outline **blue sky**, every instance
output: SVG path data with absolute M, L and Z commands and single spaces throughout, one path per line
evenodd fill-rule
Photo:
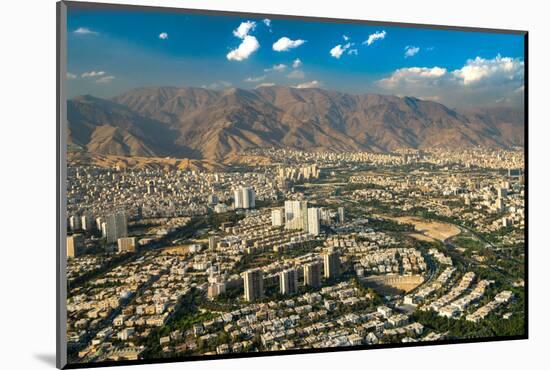
M 85 10 L 68 8 L 68 84 L 70 97 L 84 94 L 111 97 L 135 87 L 148 86 L 193 86 L 220 89 L 231 87 L 254 88 L 264 84 L 285 85 L 299 87 L 317 87 L 355 93 L 375 92 L 399 95 L 410 95 L 443 103 L 453 107 L 466 107 L 476 105 L 522 105 L 523 73 L 523 37 L 518 35 L 409 28 L 390 26 L 331 23 L 315 21 L 268 19 L 256 17 L 200 15 L 140 10 Z

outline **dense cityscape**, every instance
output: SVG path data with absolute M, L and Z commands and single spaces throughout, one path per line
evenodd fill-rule
M 503 150 L 479 148 L 459 150 L 423 150 L 405 149 L 388 153 L 352 152 L 311 152 L 281 149 L 256 149 L 243 154 L 268 159 L 257 165 L 239 165 L 218 173 L 153 167 L 137 168 L 104 167 L 69 164 L 67 186 L 67 329 L 69 362 L 78 363 L 270 351 L 513 336 L 524 334 L 525 196 L 523 149 Z

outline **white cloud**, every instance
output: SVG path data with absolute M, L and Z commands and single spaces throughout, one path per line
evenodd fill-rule
M 293 86 L 293 87 L 301 89 L 304 88 L 312 88 L 320 86 L 321 84 L 319 81 L 315 80 L 307 82 L 306 82 Z
M 94 82 L 99 83 L 108 83 L 115 79 L 116 78 L 112 75 L 108 75 L 105 71 L 101 70 L 95 71 L 97 70 L 94 70 L 90 71 L 84 72 L 79 76 L 83 79 L 94 79 Z
M 164 32 L 163 32 L 158 35 L 159 39 L 166 40 L 164 39 L 168 39 L 168 33 Z
M 518 59 L 514 59 L 509 57 L 502 57 L 498 55 L 493 59 L 486 59 L 479 57 L 467 61 L 465 66 L 458 70 L 453 71 L 453 76 L 460 80 L 465 85 L 474 85 L 486 81 L 492 82 L 506 80 L 519 80 L 523 81 L 524 62 Z
M 267 77 L 264 75 L 260 76 L 254 77 L 249 77 L 244 80 L 246 82 L 256 83 L 264 80 Z
M 369 35 L 367 39 L 362 43 L 369 46 L 373 44 L 375 41 L 384 39 L 386 35 L 386 31 L 384 30 L 382 31 L 378 31 L 374 33 Z
M 521 90 L 524 85 L 524 62 L 521 58 L 502 57 L 498 55 L 492 59 L 486 59 L 479 57 L 467 60 L 462 67 L 452 70 L 437 66 L 431 67 L 414 67 L 397 69 L 389 76 L 378 81 L 377 85 L 391 93 L 421 97 L 425 97 L 429 100 L 437 100 L 452 107 L 463 105 L 476 106 L 498 102 L 519 106 L 523 103 Z
M 265 19 L 263 19 L 263 23 L 268 27 L 271 27 L 271 20 L 267 18 Z
M 351 38 L 350 37 L 346 35 L 342 35 L 343 39 L 346 41 L 347 41 Z
M 445 68 L 435 67 L 431 68 L 423 67 L 411 67 L 409 68 L 402 68 L 397 70 L 388 78 L 383 79 L 378 82 L 383 86 L 388 88 L 400 86 L 404 84 L 415 84 L 420 83 L 424 84 L 430 81 L 436 81 L 447 74 L 447 70 Z
M 69 72 L 66 73 L 66 77 L 68 80 L 72 80 L 77 79 L 77 75 Z
M 107 75 L 102 77 L 101 77 L 94 82 L 99 83 L 110 83 L 113 79 L 114 81 L 115 77 L 111 75 Z
M 89 78 L 100 77 L 106 75 L 106 72 L 104 71 L 97 71 L 93 70 L 91 71 L 82 73 L 81 76 L 81 78 Z
M 406 46 L 404 50 L 405 50 L 404 57 L 405 55 L 405 58 L 411 57 L 417 54 L 420 50 L 420 48 L 415 46 Z
M 262 83 L 255 86 L 255 88 L 264 87 L 268 87 L 275 86 L 275 83 L 267 82 L 266 83 Z
M 242 40 L 241 44 L 236 48 L 231 50 L 226 56 L 228 60 L 237 61 L 242 61 L 246 59 L 256 51 L 261 46 L 256 38 L 256 37 L 249 35 L 250 32 L 255 29 L 256 25 L 255 21 L 247 21 L 241 23 L 238 28 L 233 31 L 233 35 Z
M 291 49 L 296 48 L 305 43 L 306 41 L 301 39 L 293 40 L 287 37 L 281 37 L 279 40 L 274 43 L 272 47 L 274 51 L 282 52 L 283 51 L 287 51 Z
M 228 60 L 241 61 L 246 59 L 258 49 L 260 45 L 255 37 L 246 35 L 240 45 L 235 49 L 231 50 L 226 56 Z
M 332 48 L 329 53 L 332 56 L 335 58 L 339 59 L 346 50 L 350 48 L 353 44 L 352 43 L 348 43 L 344 45 L 339 44 Z
M 257 24 L 253 21 L 247 21 L 241 23 L 238 28 L 233 31 L 233 35 L 241 39 L 243 39 L 248 35 L 250 31 L 254 30 Z
M 349 55 L 358 55 L 358 50 L 356 49 L 349 49 L 347 53 Z
M 302 66 L 303 65 L 302 61 L 298 58 L 293 61 L 292 66 L 294 68 L 298 68 Z
M 90 30 L 89 28 L 83 27 L 78 27 L 74 32 L 74 33 L 79 34 L 90 34 L 94 35 L 98 34 L 98 32 Z
M 334 47 L 330 50 L 330 55 L 338 59 L 340 58 L 344 51 L 341 45 L 340 44 Z
M 305 78 L 305 73 L 301 70 L 297 69 L 293 69 L 287 76 L 288 78 L 295 79 L 301 79 Z
M 269 68 L 264 69 L 264 72 L 269 72 L 273 71 L 280 72 L 285 70 L 287 66 L 284 64 L 276 64 Z

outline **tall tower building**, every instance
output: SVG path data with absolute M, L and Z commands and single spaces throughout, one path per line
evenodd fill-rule
M 251 187 L 243 187 L 242 189 L 241 187 L 243 202 L 242 208 L 246 209 L 255 208 L 255 193 L 253 188 Z
M 284 224 L 284 211 L 281 209 L 273 209 L 271 213 L 271 218 L 272 226 L 283 226 Z
M 280 288 L 280 293 L 284 295 L 295 294 L 298 290 L 298 275 L 296 269 L 290 269 L 279 272 Z
M 296 229 L 307 230 L 307 201 L 285 201 L 285 229 Z
M 71 230 L 73 231 L 77 230 L 81 230 L 81 218 L 78 216 L 74 215 L 69 218 L 69 225 Z
M 334 249 L 330 249 L 323 255 L 324 269 L 324 278 L 331 279 L 337 277 L 340 273 L 340 259 L 338 253 Z
M 234 190 L 234 208 L 237 209 L 242 209 L 243 207 L 243 195 L 241 189 L 242 188 L 236 188 L 238 189 Z
M 91 217 L 87 215 L 83 215 L 81 218 L 81 226 L 83 230 L 89 231 L 93 228 L 93 224 L 92 219 Z
M 97 217 L 95 221 L 96 223 L 96 228 L 101 231 L 102 231 L 102 226 L 104 223 L 104 219 L 101 217 Z
M 320 209 L 318 208 L 308 208 L 307 211 L 307 231 L 308 233 L 316 236 L 319 235 L 320 231 Z
M 209 249 L 212 251 L 216 250 L 216 248 L 219 238 L 216 236 L 210 236 L 209 239 Z
M 255 208 L 255 190 L 251 187 L 243 187 L 241 186 L 234 190 L 234 209 L 246 209 Z
M 304 266 L 304 284 L 308 286 L 315 287 L 321 287 L 321 262 L 312 262 Z
M 495 207 L 497 211 L 502 212 L 505 210 L 505 207 L 503 198 L 497 198 L 496 202 Z
M 156 190 L 153 182 L 147 182 L 147 194 L 152 194 L 156 192 Z
M 83 246 L 84 240 L 81 234 L 75 234 L 71 236 L 68 236 L 66 240 L 67 258 L 72 258 L 80 256 L 83 252 L 84 244 Z
M 264 294 L 263 273 L 261 269 L 253 269 L 247 271 L 243 273 L 244 290 L 244 296 L 245 300 L 249 302 L 253 302 L 257 300 L 262 298 Z
M 344 207 L 338 207 L 338 213 L 339 223 L 342 224 L 345 222 Z
M 105 224 L 104 233 L 108 243 L 115 243 L 120 238 L 126 237 L 128 233 L 127 230 L 127 221 L 126 214 L 123 210 L 115 213 L 108 215 L 105 220 Z

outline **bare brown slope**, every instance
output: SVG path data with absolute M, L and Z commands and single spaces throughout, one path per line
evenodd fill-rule
M 517 126 L 507 122 L 504 115 L 481 111 L 461 113 L 437 103 L 414 98 L 367 94 L 356 95 L 320 89 L 301 89 L 274 86 L 248 90 L 234 88 L 218 91 L 196 88 L 148 88 L 134 89 L 114 99 L 116 109 L 102 107 L 104 115 L 118 115 L 116 119 L 109 117 L 97 117 L 89 112 L 93 108 L 79 105 L 69 119 L 78 123 L 70 130 L 75 142 L 86 145 L 91 151 L 137 153 L 148 156 L 161 152 L 165 155 L 212 159 L 218 161 L 227 160 L 249 148 L 278 147 L 320 151 L 352 151 L 356 150 L 385 151 L 400 148 L 430 148 L 435 147 L 456 148 L 480 146 L 507 148 L 523 141 L 523 132 Z M 160 134 L 142 132 L 153 125 Z M 91 114 L 93 119 L 74 119 L 73 115 L 87 117 Z M 118 128 L 99 128 L 105 125 Z M 97 132 L 92 136 L 90 129 Z
M 90 152 L 104 154 L 142 156 L 158 156 L 173 155 L 180 156 L 192 154 L 189 149 L 173 144 L 178 133 L 158 121 L 139 115 L 127 107 L 108 100 L 93 97 L 88 95 L 69 100 L 67 104 L 69 132 L 69 142 L 85 148 Z
M 166 170 L 183 170 L 206 171 L 223 171 L 227 169 L 224 165 L 208 160 L 204 160 L 169 158 L 129 156 L 106 155 L 97 153 L 81 152 L 76 152 L 72 151 L 68 153 L 68 163 L 72 165 L 91 165 L 100 167 L 119 168 L 161 169 Z
M 220 92 L 201 88 L 189 87 L 144 87 L 142 88 L 136 88 L 114 98 L 112 100 L 129 108 L 140 114 L 157 120 L 165 123 L 172 124 L 178 122 L 181 116 L 191 114 L 196 111 L 207 108 L 212 103 L 219 98 Z
M 496 135 L 500 137 L 502 141 L 512 146 L 523 146 L 525 138 L 524 125 L 525 118 L 523 111 L 506 107 L 493 107 L 491 108 L 477 108 L 463 111 L 464 115 L 470 120 L 474 122 L 483 122 L 486 128 L 492 135 Z

